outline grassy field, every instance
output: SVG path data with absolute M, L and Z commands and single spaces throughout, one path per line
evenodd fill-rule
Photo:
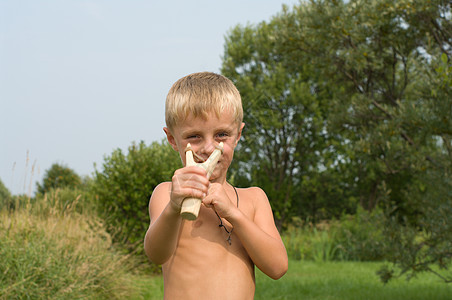
M 71 196 L 72 192 L 63 190 L 32 202 L 28 197 L 14 210 L 0 208 L 0 300 L 21 299 L 138 299 L 163 299 L 163 281 L 161 276 L 143 275 L 136 269 L 140 264 L 134 256 L 124 254 L 115 247 L 103 221 L 90 211 L 88 206 L 77 207 L 80 198 Z M 445 284 L 432 274 L 424 274 L 409 281 L 402 278 L 390 281 L 387 285 L 382 284 L 376 274 L 382 263 L 358 262 L 321 262 L 329 256 L 317 255 L 319 263 L 308 260 L 290 260 L 288 273 L 280 280 L 274 281 L 258 271 L 256 276 L 257 286 L 255 299 L 385 299 L 452 299 L 452 284 Z M 320 237 L 320 245 L 327 245 L 326 235 L 322 233 L 313 237 Z M 303 245 L 302 236 L 294 236 L 292 242 L 297 241 L 298 245 Z M 319 253 L 324 253 L 324 247 L 320 247 Z
M 345 299 L 349 300 L 356 299 L 376 300 L 387 299 L 395 300 L 400 299 L 422 300 L 427 299 L 452 299 L 452 285 L 443 283 L 436 276 L 429 274 L 424 274 L 409 281 L 403 278 L 396 279 L 385 285 L 381 283 L 376 273 L 381 264 L 377 263 L 347 262 L 330 262 L 318 263 L 302 261 L 291 261 L 288 272 L 282 279 L 275 281 L 265 276 L 258 270 L 257 275 L 257 285 L 255 299 L 317 299 L 322 300 Z M 134 281 L 139 295 L 132 299 L 163 299 L 163 279 L 159 276 L 154 277 L 135 277 Z

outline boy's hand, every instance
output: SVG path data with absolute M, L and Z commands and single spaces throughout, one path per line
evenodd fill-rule
M 222 184 L 218 183 L 211 183 L 208 192 L 207 196 L 203 199 L 203 203 L 206 207 L 214 209 L 219 215 L 219 216 L 227 219 L 231 217 L 237 209 L 236 205 L 231 200 L 228 196 Z
M 181 208 L 182 203 L 185 198 L 192 197 L 201 199 L 204 198 L 208 191 L 209 181 L 205 170 L 196 166 L 189 166 L 176 170 L 172 178 L 172 184 L 170 197 L 170 201 L 173 208 L 179 213 Z

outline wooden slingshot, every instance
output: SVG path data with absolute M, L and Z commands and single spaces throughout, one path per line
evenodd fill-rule
M 206 170 L 208 179 L 213 171 L 220 157 L 223 152 L 223 143 L 221 142 L 211 154 L 205 162 L 201 163 L 195 163 L 193 155 L 193 151 L 190 144 L 188 144 L 185 150 L 186 156 L 186 166 L 197 166 L 202 168 Z M 201 199 L 195 198 L 185 198 L 182 203 L 180 215 L 185 219 L 189 220 L 193 220 L 197 219 L 199 212 L 201 204 Z

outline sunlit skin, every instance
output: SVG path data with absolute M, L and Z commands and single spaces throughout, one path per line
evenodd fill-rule
M 225 111 L 218 117 L 211 111 L 205 118 L 189 116 L 171 129 L 163 128 L 174 150 L 178 151 L 185 166 L 185 150 L 188 142 L 200 160 L 206 160 L 220 142 L 223 142 L 223 153 L 209 180 L 204 169 L 195 166 L 184 167 L 175 171 L 172 181 L 163 183 L 156 187 L 151 198 L 149 208 L 151 222 L 145 238 L 145 252 L 152 261 L 163 266 L 165 299 L 253 299 L 255 287 L 254 274 L 254 264 L 265 273 L 276 280 L 287 271 L 287 254 L 278 232 L 274 224 L 272 212 L 265 193 L 258 188 L 237 189 L 240 201 L 238 208 L 234 188 L 226 181 L 227 171 L 233 158 L 234 150 L 241 136 L 244 124 L 235 122 L 231 112 Z M 197 221 L 185 221 L 180 216 L 180 207 L 183 200 L 188 197 L 201 198 L 203 203 Z M 218 226 L 220 222 L 215 210 L 229 230 L 233 228 L 230 245 L 227 241 L 228 235 L 224 229 Z

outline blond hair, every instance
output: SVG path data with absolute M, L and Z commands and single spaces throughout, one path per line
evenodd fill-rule
M 239 92 L 231 80 L 221 75 L 209 72 L 201 72 L 188 75 L 175 82 L 169 91 L 166 99 L 165 112 L 166 125 L 171 130 L 177 123 L 184 120 L 190 114 L 196 117 L 201 117 L 206 118 L 208 113 L 214 111 L 218 118 L 224 110 L 230 110 L 239 126 L 243 119 L 243 111 L 241 99 Z

